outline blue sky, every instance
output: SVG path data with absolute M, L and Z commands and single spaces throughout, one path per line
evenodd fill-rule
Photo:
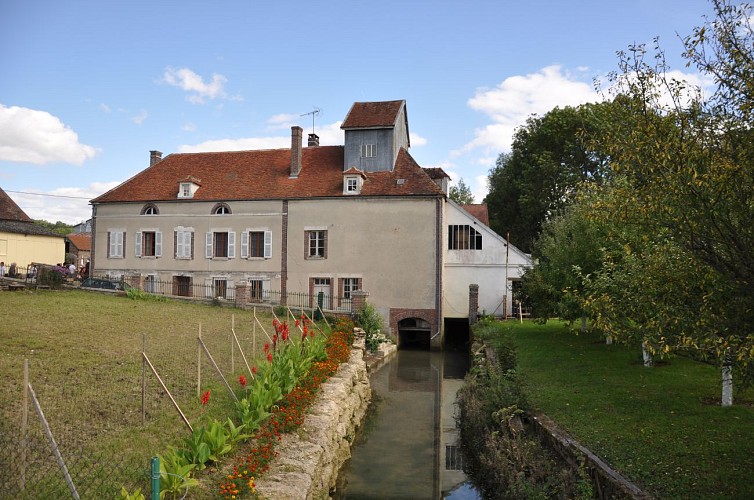
M 406 99 L 413 157 L 424 167 L 442 167 L 456 181 L 462 177 L 480 203 L 486 191 L 486 176 L 499 154 L 510 149 L 511 133 L 533 113 L 543 114 L 554 107 L 598 100 L 592 82 L 617 69 L 616 51 L 659 37 L 671 67 L 694 80 L 693 68 L 685 68 L 679 36 L 687 36 L 713 12 L 708 0 L 444 1 L 444 0 L 323 1 L 125 1 L 3 0 L 0 4 L 0 185 L 31 218 L 77 223 L 92 216 L 88 201 L 148 167 L 150 149 L 164 153 L 290 147 L 290 126 L 298 124 L 311 133 L 312 119 L 304 114 L 319 109 L 313 125 L 323 145 L 344 144 L 340 124 L 353 102 Z

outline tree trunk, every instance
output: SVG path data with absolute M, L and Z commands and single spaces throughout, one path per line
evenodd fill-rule
M 652 356 L 650 352 L 648 351 L 647 347 L 646 342 L 642 342 L 642 352 L 644 367 L 652 367 L 653 363 Z
M 726 352 L 723 362 L 722 369 L 722 399 L 721 404 L 723 407 L 732 406 L 733 402 L 733 385 L 732 362 L 730 352 Z
M 581 320 L 581 331 L 583 334 L 586 330 L 587 324 L 587 320 L 586 315 L 582 315 Z

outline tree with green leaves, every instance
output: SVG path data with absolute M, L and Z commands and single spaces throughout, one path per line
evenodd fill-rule
M 672 239 L 678 254 L 690 260 L 688 266 L 698 271 L 681 274 L 676 279 L 676 291 L 688 290 L 693 283 L 703 295 L 686 314 L 695 319 L 685 332 L 667 343 L 669 347 L 691 346 L 712 354 L 723 368 L 723 405 L 732 404 L 731 365 L 748 366 L 754 359 L 754 200 L 754 35 L 751 24 L 753 7 L 746 4 L 732 5 L 728 0 L 712 0 L 716 15 L 684 40 L 687 60 L 715 82 L 715 91 L 708 97 L 684 82 L 669 78 L 661 48 L 656 45 L 653 55 L 640 45 L 620 54 L 620 70 L 612 75 L 611 87 L 616 94 L 611 127 L 601 142 L 610 155 L 612 168 L 627 179 L 633 203 L 629 209 L 640 215 L 644 235 L 656 244 Z M 666 326 L 647 316 L 627 318 L 646 331 L 662 332 Z M 658 293 L 658 301 L 649 305 L 667 318 L 678 315 Z M 660 269 L 646 269 L 647 273 L 661 273 Z
M 581 319 L 582 331 L 586 326 L 586 312 L 584 308 L 584 278 L 599 269 L 602 263 L 602 247 L 604 243 L 605 224 L 591 220 L 584 212 L 584 205 L 576 203 L 564 209 L 562 214 L 556 216 L 545 222 L 541 232 L 534 241 L 532 247 L 532 256 L 535 263 L 534 267 L 526 270 L 523 276 L 521 290 L 525 303 L 531 307 L 533 315 L 542 321 L 554 317 L 572 322 Z
M 449 198 L 455 202 L 462 205 L 469 204 L 474 204 L 474 197 L 472 193 L 470 188 L 464 182 L 463 178 L 460 178 L 457 185 L 450 187 L 449 192 Z
M 512 243 L 526 252 L 530 252 L 532 244 L 545 221 L 557 214 L 570 203 L 578 185 L 583 182 L 601 183 L 609 173 L 608 156 L 592 145 L 599 143 L 590 139 L 600 134 L 606 124 L 607 111 L 612 103 L 587 103 L 577 107 L 556 108 L 541 116 L 532 116 L 515 133 L 511 151 L 500 155 L 488 177 L 489 192 L 484 201 L 488 205 L 491 227 L 499 234 L 510 233 Z

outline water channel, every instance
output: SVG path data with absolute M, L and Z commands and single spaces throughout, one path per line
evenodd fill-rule
M 438 499 L 455 500 L 477 500 L 481 498 L 475 489 L 466 481 L 457 440 L 455 396 L 469 367 L 468 351 L 464 349 L 439 351 L 401 348 L 391 361 L 371 374 L 372 402 L 361 429 L 352 446 L 352 458 L 344 464 L 339 474 L 337 488 L 332 498 L 338 500 Z

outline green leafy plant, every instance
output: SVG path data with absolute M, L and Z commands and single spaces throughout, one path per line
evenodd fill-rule
M 231 445 L 235 445 L 236 443 L 244 441 L 251 437 L 251 435 L 243 432 L 247 427 L 243 424 L 236 426 L 231 418 L 227 418 L 225 424 L 227 432 L 228 440 Z
M 188 489 L 199 484 L 196 479 L 191 477 L 191 472 L 197 465 L 187 462 L 185 458 L 177 451 L 172 449 L 163 456 L 159 456 L 160 460 L 160 499 L 164 498 L 175 499 L 183 497 Z
M 141 489 L 137 489 L 131 494 L 125 487 L 121 487 L 120 495 L 122 499 L 127 500 L 145 500 L 145 496 L 141 493 Z

